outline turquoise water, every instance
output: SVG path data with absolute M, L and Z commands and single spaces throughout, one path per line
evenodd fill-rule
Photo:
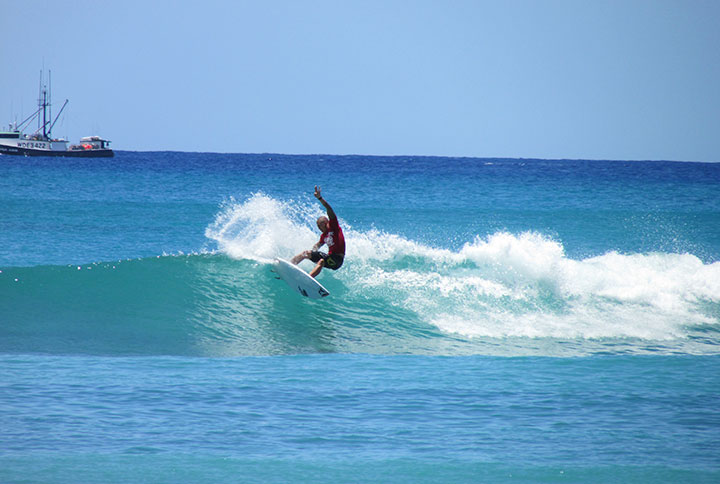
M 400 157 L 243 155 L 120 152 L 112 161 L 0 158 L 0 482 L 717 482 L 720 478 L 720 223 L 720 165 L 693 163 Z M 323 210 L 311 194 L 316 183 L 340 217 L 349 250 L 343 269 L 319 276 L 332 295 L 321 302 L 300 298 L 270 272 L 273 256 L 289 258 L 318 240 L 314 220 Z

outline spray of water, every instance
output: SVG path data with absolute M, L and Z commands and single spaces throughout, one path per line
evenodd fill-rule
M 564 338 L 635 338 L 661 340 L 687 337 L 689 327 L 717 326 L 720 303 L 720 263 L 706 264 L 692 254 L 621 254 L 614 252 L 581 260 L 568 259 L 560 242 L 540 233 L 528 232 L 517 234 L 501 232 L 472 240 L 456 251 L 431 247 L 396 235 L 375 230 L 356 231 L 342 219 L 349 254 L 343 269 L 327 277 L 338 278 L 348 289 L 346 303 L 360 305 L 369 298 L 385 300 L 388 305 L 410 311 L 423 321 L 445 332 L 473 338 L 537 337 Z M 314 220 L 322 212 L 317 206 L 290 201 L 280 201 L 259 193 L 242 202 L 229 200 L 206 231 L 207 237 L 216 242 L 220 251 L 234 258 L 267 262 L 277 256 L 287 258 L 313 245 L 319 239 Z

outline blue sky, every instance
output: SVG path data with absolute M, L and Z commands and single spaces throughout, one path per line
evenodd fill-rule
M 40 68 L 51 69 L 55 110 L 69 97 L 70 103 L 53 134 L 75 140 L 94 133 L 112 139 L 114 149 L 195 151 L 504 157 L 720 161 L 720 2 L 696 0 L 400 1 L 167 1 L 3 0 L 0 21 L 0 122 L 20 121 L 35 109 Z

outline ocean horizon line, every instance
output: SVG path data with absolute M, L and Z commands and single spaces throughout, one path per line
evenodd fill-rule
M 368 158 L 375 158 L 400 159 L 404 158 L 421 159 L 440 159 L 490 161 L 554 162 L 596 162 L 601 163 L 605 162 L 616 163 L 667 163 L 702 164 L 713 164 L 720 163 L 720 161 L 657 159 L 646 158 L 642 159 L 638 158 L 619 159 L 607 158 L 583 158 L 565 157 L 561 158 L 494 156 L 449 155 L 421 154 L 373 154 L 351 153 L 292 153 L 270 152 L 192 151 L 169 149 L 161 150 L 115 150 L 115 153 L 137 153 L 160 154 L 164 153 L 217 155 L 266 156 L 307 157 Z

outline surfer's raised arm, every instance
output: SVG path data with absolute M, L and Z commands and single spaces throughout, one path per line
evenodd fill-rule
M 323 267 L 327 267 L 333 270 L 339 269 L 343 264 L 345 253 L 345 242 L 343 233 L 336 215 L 332 208 L 322 197 L 320 186 L 315 186 L 314 196 L 323 204 L 327 211 L 327 216 L 320 216 L 317 220 L 317 226 L 321 233 L 320 240 L 313 246 L 312 250 L 302 252 L 291 259 L 290 262 L 296 265 L 307 258 L 317 264 L 310 273 L 310 276 L 314 277 L 319 274 Z M 329 253 L 319 252 L 318 249 L 325 244 L 328 244 Z
M 315 186 L 315 190 L 314 195 L 323 205 L 326 209 L 329 219 L 337 219 L 336 215 L 332 208 L 322 196 L 321 191 L 321 187 Z

